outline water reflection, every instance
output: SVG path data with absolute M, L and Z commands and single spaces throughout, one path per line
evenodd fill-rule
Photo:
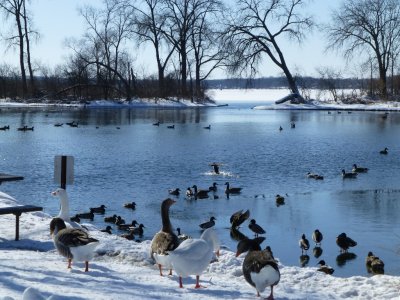
M 321 247 L 317 246 L 313 248 L 313 254 L 315 258 L 319 258 L 322 254 L 323 253 L 323 249 Z
M 347 252 L 339 254 L 336 258 L 336 261 L 337 265 L 341 267 L 345 266 L 347 262 L 353 260 L 357 258 L 357 255 L 354 253 L 348 252 Z
M 300 266 L 303 267 L 307 266 L 309 262 L 310 258 L 309 255 L 305 254 L 303 256 L 302 254 L 299 258 Z

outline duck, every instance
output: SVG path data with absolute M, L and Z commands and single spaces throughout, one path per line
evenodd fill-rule
M 329 274 L 330 275 L 334 273 L 334 269 L 331 267 L 327 265 L 326 264 L 324 260 L 320 260 L 317 264 L 321 266 L 317 269 L 317 271 L 322 272 L 326 274 Z
M 375 274 L 384 274 L 384 263 L 380 258 L 376 256 L 370 251 L 367 256 L 366 258 L 366 262 L 367 270 Z
M 178 234 L 178 238 L 180 241 L 181 242 L 187 239 L 193 238 L 191 236 L 181 233 L 181 228 L 177 227 L 179 228 L 176 228 L 176 230 Z
M 80 222 L 80 218 L 76 215 L 70 218 L 71 222 L 81 223 Z
M 114 223 L 115 225 L 119 226 L 126 223 L 124 219 L 120 216 L 117 216 L 117 217 Z
M 336 243 L 340 248 L 341 253 L 347 253 L 349 248 L 351 247 L 355 247 L 357 244 L 358 243 L 346 235 L 346 233 L 340 233 L 336 238 Z
M 160 276 L 163 276 L 162 271 L 163 266 L 170 269 L 169 275 L 172 275 L 172 267 L 170 259 L 169 252 L 175 250 L 179 245 L 179 241 L 178 236 L 174 233 L 170 219 L 169 214 L 170 207 L 177 202 L 169 197 L 162 202 L 161 207 L 161 211 L 162 227 L 160 231 L 155 234 L 151 242 L 151 251 L 150 255 L 156 262 L 159 268 Z
M 199 238 L 186 239 L 174 250 L 168 252 L 171 258 L 171 263 L 175 271 L 179 277 L 179 287 L 183 289 L 182 278 L 191 275 L 196 275 L 196 282 L 195 289 L 201 288 L 199 281 L 200 275 L 206 270 L 213 258 L 215 248 L 218 256 L 219 247 L 220 243 L 215 231 L 213 228 L 207 228 Z
M 100 230 L 100 231 L 105 233 L 112 234 L 112 227 L 108 225 L 105 229 Z
M 98 213 L 103 214 L 105 213 L 105 210 L 106 206 L 104 205 L 102 205 L 98 207 L 94 207 L 90 208 L 90 212 L 94 213 Z
M 59 254 L 67 258 L 68 260 L 68 268 L 71 269 L 72 260 L 77 261 L 85 261 L 85 272 L 89 272 L 89 261 L 93 258 L 95 253 L 95 249 L 99 244 L 98 240 L 89 236 L 87 232 L 79 228 L 67 228 L 63 219 L 56 217 L 51 220 L 50 225 L 50 234 L 52 235 L 54 244 Z
M 138 226 L 138 222 L 135 220 L 133 220 L 130 224 L 122 223 L 117 225 L 119 230 L 129 230 L 131 228 L 136 226 L 137 224 Z
M 143 228 L 147 228 L 142 224 L 139 224 L 138 227 L 136 227 L 130 228 L 130 230 L 133 234 L 138 236 L 141 237 L 142 237 L 144 232 Z
M 167 128 L 170 129 L 174 129 L 175 128 L 174 125 L 168 125 Z
M 206 229 L 213 227 L 215 224 L 215 222 L 216 218 L 212 216 L 209 221 L 203 223 L 199 225 L 201 227 L 199 228 Z
M 225 192 L 227 195 L 232 194 L 237 194 L 241 193 L 242 188 L 238 187 L 230 187 L 229 181 L 225 183 L 226 187 Z
M 83 213 L 80 213 L 76 214 L 76 216 L 82 219 L 88 219 L 92 221 L 94 220 L 94 213 L 92 212 L 87 212 Z
M 190 198 L 194 196 L 194 194 L 191 188 L 189 186 L 186 191 L 186 197 L 189 197 Z
M 127 208 L 134 210 L 136 209 L 136 204 L 135 202 L 131 202 L 130 203 L 126 203 L 125 202 L 124 207 Z
M 212 186 L 209 187 L 209 191 L 212 192 L 216 192 L 217 190 L 217 185 L 219 185 L 215 182 L 213 182 Z
M 170 195 L 179 196 L 180 192 L 180 189 L 178 188 L 174 188 L 176 189 L 172 189 L 168 190 L 168 191 Z
M 296 126 L 294 122 L 291 123 L 291 128 L 295 128 Z
M 197 185 L 193 185 L 192 187 L 194 190 L 194 197 L 197 198 L 202 199 L 210 197 L 208 195 L 208 193 L 210 191 L 206 190 L 198 189 Z
M 285 204 L 285 198 L 279 194 L 278 193 L 275 197 L 276 203 L 277 206 Z
M 220 174 L 219 168 L 219 164 L 215 163 L 213 163 L 209 165 L 213 167 L 213 170 L 215 174 Z
M 122 234 L 119 236 L 128 240 L 134 240 L 135 237 L 133 231 L 129 231 L 129 233 Z
M 317 247 L 317 245 L 321 245 L 321 244 L 323 237 L 322 233 L 317 229 L 315 229 L 312 234 L 312 238 L 316 245 Z
M 250 215 L 250 211 L 247 209 L 244 213 L 243 210 L 240 210 L 232 214 L 232 215 L 230 218 L 231 228 L 233 229 L 237 229 L 242 223 L 248 219 Z
M 274 258 L 270 248 L 266 248 L 265 250 L 261 250 L 260 244 L 265 240 L 265 237 L 258 237 L 254 239 L 244 239 L 238 243 L 237 248 L 236 257 L 245 252 L 247 253 L 242 265 L 243 274 L 246 281 L 256 289 L 258 297 L 269 285 L 270 289 L 270 294 L 268 299 L 273 299 L 273 287 L 279 283 L 280 279 L 280 273 L 277 262 Z
M 324 176 L 317 174 L 309 172 L 305 175 L 309 178 L 310 178 L 318 180 L 323 180 L 324 178 Z
M 284 130 L 283 129 L 280 125 L 279 130 L 280 131 Z
M 384 155 L 388 154 L 388 149 L 386 146 L 384 149 L 380 151 L 380 154 L 384 154 Z
M 306 238 L 305 234 L 302 234 L 301 239 L 299 241 L 299 245 L 302 251 L 302 254 L 308 250 L 310 246 L 309 243 L 308 239 Z
M 202 128 L 209 130 L 211 129 L 211 125 L 209 125 Z
M 159 126 L 160 125 L 160 121 L 155 122 L 157 123 L 153 123 L 153 126 Z
M 252 219 L 250 222 L 250 224 L 248 226 L 250 230 L 254 232 L 256 237 L 258 237 L 259 234 L 264 234 L 266 233 L 264 229 L 259 225 L 257 224 L 255 219 Z
M 116 224 L 115 223 L 117 219 L 117 215 L 115 214 L 112 216 L 110 216 L 104 217 L 104 222 L 112 223 Z
M 368 168 L 362 167 L 358 167 L 357 164 L 353 164 L 352 172 L 357 173 L 364 173 L 368 172 Z
M 53 125 L 56 127 L 62 127 L 63 125 L 63 123 L 57 123 Z
M 342 175 L 343 179 L 349 178 L 352 179 L 357 178 L 358 173 L 350 172 L 352 173 L 346 173 L 344 169 L 342 169 Z

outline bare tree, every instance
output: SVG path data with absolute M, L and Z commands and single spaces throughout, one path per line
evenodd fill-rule
M 164 81 L 166 68 L 175 50 L 175 45 L 167 43 L 165 43 L 165 37 L 163 32 L 166 32 L 166 17 L 162 12 L 162 8 L 163 0 L 142 0 L 142 6 L 133 7 L 137 12 L 137 17 L 135 21 L 134 32 L 138 37 L 139 43 L 151 43 L 154 47 L 156 58 L 158 73 L 158 80 L 159 90 L 163 96 L 165 91 Z
M 387 99 L 387 74 L 391 57 L 395 57 L 399 54 L 400 32 L 400 2 L 397 0 L 347 0 L 342 3 L 340 8 L 332 13 L 332 19 L 330 23 L 326 28 L 326 31 L 329 42 L 328 48 L 335 49 L 343 49 L 345 58 L 350 58 L 355 54 L 365 53 L 374 57 L 377 63 L 381 87 L 380 88 L 382 97 Z
M 321 67 L 317 69 L 317 71 L 320 79 L 319 82 L 319 87 L 321 91 L 323 90 L 327 90 L 331 95 L 334 101 L 337 102 L 339 101 L 338 89 L 339 89 L 338 83 L 341 78 L 342 80 L 342 75 L 340 71 L 335 70 L 329 67 Z
M 305 101 L 300 95 L 296 82 L 290 71 L 285 59 L 284 54 L 279 44 L 278 39 L 282 37 L 293 39 L 299 43 L 303 40 L 307 31 L 311 30 L 314 24 L 311 17 L 300 13 L 300 9 L 308 1 L 298 0 L 238 0 L 235 8 L 229 19 L 228 30 L 225 36 L 225 44 L 226 49 L 231 51 L 231 56 L 232 60 L 229 70 L 241 74 L 249 70 L 252 77 L 258 70 L 260 64 L 265 54 L 276 65 L 282 70 L 286 77 L 289 88 L 295 96 L 297 101 Z

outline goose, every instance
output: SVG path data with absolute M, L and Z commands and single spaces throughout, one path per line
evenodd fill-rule
M 384 274 L 384 263 L 380 258 L 376 256 L 370 251 L 367 256 L 366 258 L 366 262 L 367 270 L 375 274 Z
M 172 189 L 168 190 L 168 191 L 170 195 L 179 196 L 180 192 L 180 189 L 178 188 L 174 188 L 176 189 Z
M 104 222 L 113 223 L 115 223 L 117 219 L 117 215 L 114 214 L 113 216 L 104 217 Z
M 247 253 L 242 265 L 243 274 L 246 281 L 256 289 L 258 298 L 268 285 L 270 288 L 270 294 L 268 299 L 273 299 L 273 287 L 279 283 L 280 279 L 280 272 L 276 261 L 273 256 L 272 252 L 268 246 L 265 250 L 261 250 L 260 244 L 266 239 L 263 237 L 258 237 L 254 239 L 244 239 L 238 243 L 237 248 L 236 257 L 245 252 Z
M 177 227 L 179 228 L 176 228 L 176 230 L 178 234 L 178 238 L 180 241 L 181 242 L 187 239 L 193 238 L 191 236 L 181 233 L 181 228 Z
M 230 218 L 231 228 L 236 229 L 245 221 L 249 218 L 250 214 L 250 210 L 246 210 L 243 214 L 243 210 L 240 210 L 236 212 L 232 214 L 232 215 Z
M 171 263 L 179 278 L 179 287 L 183 289 L 182 278 L 191 275 L 196 275 L 196 282 L 195 289 L 200 288 L 199 279 L 200 275 L 206 270 L 212 259 L 214 254 L 214 250 L 216 250 L 218 255 L 220 242 L 213 228 L 207 228 L 202 234 L 200 238 L 187 239 L 184 241 L 173 251 L 168 252 L 171 258 Z
M 312 233 L 312 238 L 316 245 L 321 245 L 321 240 L 322 242 L 323 237 L 322 233 L 317 229 Z
M 206 229 L 213 227 L 215 224 L 215 222 L 216 218 L 212 216 L 209 221 L 203 223 L 199 225 L 201 227 L 199 228 Z
M 283 129 L 280 125 L 279 130 L 280 131 L 284 130 Z
M 250 224 L 248 226 L 250 230 L 254 232 L 256 237 L 258 237 L 259 234 L 264 234 L 266 233 L 264 229 L 259 225 L 257 224 L 255 219 L 252 219 L 250 222 Z
M 211 129 L 211 125 L 209 125 L 202 128 L 210 130 Z
M 352 239 L 345 234 L 347 233 L 342 233 L 336 237 L 336 244 L 340 247 L 340 251 L 346 253 L 347 253 L 349 248 L 357 245 L 357 242 Z
M 162 202 L 161 207 L 161 211 L 162 227 L 160 231 L 156 233 L 151 242 L 151 251 L 150 255 L 155 260 L 159 267 L 160 276 L 163 276 L 162 271 L 163 266 L 170 269 L 170 275 L 172 275 L 172 266 L 170 260 L 170 256 L 168 255 L 168 251 L 172 251 L 176 249 L 179 244 L 179 240 L 177 236 L 173 231 L 169 216 L 169 209 L 176 201 L 170 198 L 167 198 Z
M 105 229 L 100 230 L 100 231 L 105 233 L 112 234 L 112 227 L 108 225 Z
M 386 154 L 384 155 L 388 154 L 388 149 L 386 146 L 383 151 L 382 149 L 380 152 L 380 154 Z
M 67 228 L 63 219 L 57 217 L 52 219 L 50 223 L 50 233 L 53 237 L 53 241 L 56 248 L 60 255 L 65 256 L 68 260 L 68 268 L 72 268 L 71 267 L 72 260 L 77 261 L 85 261 L 85 272 L 88 272 L 89 268 L 89 262 L 94 256 L 94 250 L 99 245 L 99 241 L 89 236 L 87 232 L 81 229 L 77 228 Z
M 305 234 L 302 234 L 301 239 L 299 241 L 299 245 L 302 251 L 302 254 L 308 250 L 310 246 L 309 243 L 308 239 L 306 238 Z
M 357 166 L 357 164 L 353 164 L 352 172 L 359 173 L 364 173 L 368 172 L 368 168 L 360 167 Z
M 105 212 L 105 210 L 106 206 L 104 205 L 99 206 L 101 207 L 96 207 L 90 208 L 90 212 L 104 214 Z
M 124 224 L 119 224 L 117 225 L 119 230 L 129 230 L 131 228 L 136 226 L 137 224 L 138 226 L 138 222 L 135 220 L 133 220 L 130 224 L 122 223 Z
M 241 192 L 242 188 L 236 187 L 230 187 L 229 181 L 225 183 L 226 187 L 225 192 L 227 194 L 239 194 Z
M 213 163 L 209 165 L 212 166 L 215 174 L 220 174 L 219 168 L 219 164 L 215 163 Z
M 92 212 L 88 212 L 84 213 L 80 213 L 76 214 L 76 216 L 82 219 L 88 219 L 92 221 L 94 220 L 94 213 Z
M 285 204 L 285 198 L 279 194 L 278 193 L 275 197 L 276 201 L 276 204 L 277 206 Z
M 342 175 L 343 179 L 344 179 L 348 178 L 353 179 L 357 177 L 358 173 L 352 173 L 354 172 L 348 173 L 347 174 L 343 168 L 342 171 Z
M 194 197 L 197 198 L 202 199 L 210 197 L 208 195 L 209 190 L 208 192 L 208 190 L 204 190 L 198 189 L 197 185 L 193 185 L 192 187 L 194 190 Z
M 330 275 L 334 273 L 334 269 L 331 267 L 327 265 L 326 264 L 324 260 L 320 260 L 317 264 L 321 266 L 316 270 Z
M 70 217 L 69 200 L 66 190 L 61 188 L 57 188 L 55 191 L 51 192 L 51 195 L 59 198 L 60 202 L 60 209 L 59 213 L 56 217 L 60 218 L 70 226 L 76 228 L 81 228 L 81 225 L 79 224 L 80 220 L 79 216 L 75 215 L 75 217 L 73 217 L 73 221 Z
M 209 191 L 212 192 L 210 191 L 215 192 L 217 191 L 217 185 L 219 185 L 215 182 L 213 182 L 212 186 L 209 187 Z
M 134 210 L 136 209 L 136 204 L 135 202 L 131 202 L 130 203 L 126 203 L 125 202 L 124 207 L 127 208 Z
M 173 126 L 175 125 L 168 125 L 167 128 L 172 129 L 176 128 Z

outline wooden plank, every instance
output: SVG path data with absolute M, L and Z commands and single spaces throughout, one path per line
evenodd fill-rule
M 4 207 L 0 208 L 0 215 L 7 214 L 20 214 L 24 212 L 42 211 L 43 209 L 42 207 L 31 205 L 21 205 L 23 206 Z
M 22 180 L 25 178 L 22 176 L 12 175 L 10 174 L 0 173 L 0 185 L 1 183 L 1 182 L 8 181 L 13 181 Z

